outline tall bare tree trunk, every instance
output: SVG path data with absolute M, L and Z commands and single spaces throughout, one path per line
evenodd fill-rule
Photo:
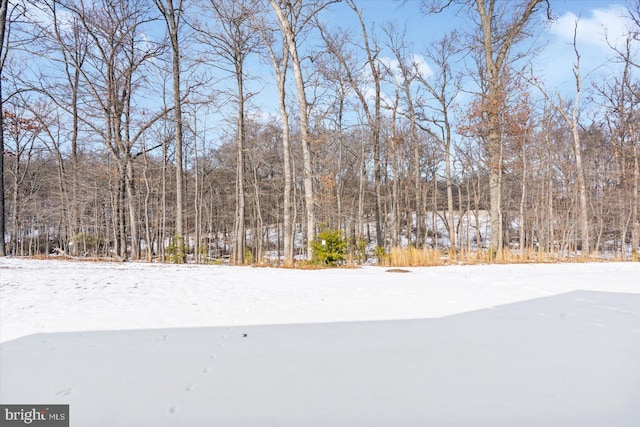
M 162 161 L 161 182 L 162 180 L 161 189 L 161 211 L 162 213 L 159 234 L 159 246 L 158 250 L 162 261 L 166 262 L 166 248 L 165 244 L 167 239 L 167 162 L 168 158 L 167 147 L 167 141 L 163 139 L 162 154 Z M 163 136 L 166 137 L 166 130 Z
M 194 121 L 193 126 L 194 140 L 193 144 L 194 162 L 195 175 L 194 176 L 195 181 L 194 184 L 194 211 L 195 225 L 194 223 L 195 231 L 195 249 L 194 254 L 196 263 L 200 263 L 202 260 L 202 256 L 200 248 L 201 246 L 201 233 L 202 223 L 201 193 L 200 170 L 200 163 L 198 151 L 197 108 L 194 108 Z
M 381 95 L 380 72 L 379 64 L 375 64 L 371 53 L 367 47 L 369 59 L 369 64 L 374 76 L 375 90 L 374 125 L 372 130 L 373 142 L 374 175 L 375 189 L 375 211 L 376 237 L 377 245 L 380 249 L 385 247 L 385 240 L 382 227 L 382 172 L 381 157 L 380 136 L 381 114 Z M 364 43 L 368 46 L 368 40 Z M 367 37 L 366 31 L 363 36 Z
M 215 31 L 207 30 L 202 31 L 207 35 L 207 43 L 211 45 L 216 53 L 220 54 L 230 66 L 227 71 L 234 73 L 236 80 L 237 99 L 236 170 L 235 195 L 234 242 L 231 260 L 235 265 L 241 265 L 245 263 L 246 236 L 246 200 L 247 189 L 245 173 L 246 163 L 245 86 L 244 63 L 248 55 L 253 51 L 258 43 L 254 28 L 250 24 L 251 19 L 255 18 L 256 11 L 256 2 L 247 2 L 210 0 L 208 4 L 215 13 L 215 17 L 219 25 Z
M 581 249 L 582 253 L 589 255 L 591 251 L 590 233 L 585 175 L 582 157 L 582 144 L 580 136 L 578 115 L 579 111 L 580 99 L 582 91 L 582 81 L 580 73 L 580 56 L 577 46 L 577 29 L 578 21 L 576 21 L 574 31 L 573 47 L 576 58 L 576 62 L 573 69 L 576 86 L 576 93 L 571 110 L 571 116 L 567 111 L 567 106 L 562 98 L 558 93 L 558 102 L 553 102 L 546 92 L 542 89 L 543 93 L 561 115 L 568 126 L 570 127 L 573 139 L 572 152 L 573 150 L 575 165 L 575 171 L 577 179 L 577 191 L 579 208 L 578 217 L 578 223 L 580 231 Z
M 245 165 L 245 155 L 244 151 L 245 133 L 244 102 L 244 92 L 242 70 L 242 63 L 236 63 L 236 75 L 238 95 L 238 100 L 236 150 L 236 210 L 234 224 L 235 244 L 232 258 L 232 262 L 237 265 L 242 265 L 245 261 L 246 235 L 245 228 L 245 179 L 244 175 Z
M 151 229 L 150 206 L 149 201 L 151 194 L 151 187 L 148 174 L 149 170 L 149 165 L 148 156 L 145 149 L 143 154 L 144 168 L 143 173 L 143 177 L 145 185 L 145 192 L 143 208 L 144 208 L 144 225 L 145 229 L 146 251 L 146 258 L 147 262 L 152 262 L 153 258 L 153 239 L 151 235 Z
M 375 215 L 376 243 L 379 248 L 384 248 L 385 244 L 384 233 L 382 227 L 382 179 L 381 146 L 380 136 L 381 128 L 381 71 L 378 56 L 380 49 L 377 45 L 372 48 L 370 43 L 370 39 L 362 13 L 353 0 L 348 0 L 347 4 L 358 16 L 364 44 L 364 49 L 367 56 L 366 64 L 370 71 L 374 82 L 375 93 L 374 100 L 374 112 L 371 114 L 365 97 L 361 88 L 358 88 L 356 83 L 350 75 L 349 79 L 352 86 L 359 97 L 368 120 L 371 131 L 373 150 L 374 184 L 375 188 Z M 346 66 L 345 58 L 339 56 L 336 51 L 335 53 L 340 61 Z M 353 70 L 347 70 L 349 76 Z
M 132 159 L 130 157 L 127 162 L 127 171 L 126 186 L 128 205 L 131 242 L 131 255 L 132 259 L 136 260 L 140 258 L 140 240 L 138 226 L 136 197 L 134 183 L 134 172 Z
M 258 30 L 268 51 L 276 77 L 278 94 L 278 104 L 282 129 L 283 169 L 284 178 L 283 199 L 283 265 L 290 268 L 294 263 L 294 234 L 293 211 L 292 188 L 293 183 L 292 174 L 289 118 L 289 116 L 286 105 L 286 82 L 289 59 L 289 52 L 284 34 L 282 37 L 282 56 L 278 57 L 275 53 L 272 42 L 266 34 L 265 29 L 258 24 Z
M 455 223 L 454 202 L 453 197 L 452 186 L 451 157 L 451 134 L 447 111 L 445 107 L 444 114 L 445 140 L 444 148 L 445 150 L 445 173 L 447 196 L 448 222 L 449 222 L 449 236 L 452 249 L 458 249 L 458 240 L 457 231 Z
M 4 108 L 3 107 L 4 95 L 2 91 L 2 77 L 6 55 L 5 42 L 6 23 L 8 8 L 8 0 L 2 0 L 0 4 L 0 256 L 6 256 L 5 237 L 5 215 L 4 194 L 5 190 L 4 177 L 4 153 L 5 151 L 3 115 Z
M 522 146 L 522 167 L 521 190 L 521 194 L 519 206 L 519 217 L 520 215 L 519 223 L 519 243 L 520 255 L 522 259 L 524 259 L 525 249 L 525 213 L 526 191 L 527 164 L 526 153 L 526 141 L 523 141 Z
M 283 163 L 284 173 L 284 190 L 283 223 L 284 233 L 283 262 L 285 267 L 289 267 L 293 266 L 294 258 L 294 228 L 293 215 L 292 184 L 293 186 L 291 159 L 290 134 L 288 114 L 286 107 L 286 96 L 285 89 L 286 80 L 287 56 L 285 53 L 285 60 L 278 76 L 279 109 L 281 118 L 282 130 Z
M 497 258 L 501 259 L 503 246 L 502 180 L 503 158 L 503 140 L 501 128 L 501 117 L 504 100 L 504 94 L 500 82 L 505 67 L 508 54 L 513 45 L 540 3 L 545 0 L 528 0 L 508 7 L 514 7 L 513 20 L 506 23 L 499 20 L 506 18 L 496 15 L 496 0 L 475 0 L 477 13 L 480 19 L 481 33 L 481 40 L 484 56 L 485 79 L 486 87 L 483 92 L 486 111 L 486 139 L 488 151 L 489 181 L 490 210 L 491 222 L 491 248 Z M 505 28 L 499 28 L 501 23 Z
M 436 75 L 439 76 L 434 84 L 419 72 L 417 77 L 438 103 L 438 116 L 431 120 L 439 129 L 439 135 L 429 130 L 427 131 L 441 143 L 445 156 L 445 173 L 447 200 L 447 219 L 449 235 L 452 248 L 456 249 L 459 245 L 455 220 L 452 175 L 452 163 L 451 154 L 452 144 L 450 114 L 452 103 L 456 96 L 459 83 L 453 78 L 451 66 L 458 44 L 458 40 L 455 34 L 447 35 L 434 43 L 432 48 L 427 52 L 427 56 L 434 62 L 437 67 Z
M 633 186 L 632 203 L 632 234 L 631 238 L 632 254 L 635 260 L 640 259 L 639 255 L 640 239 L 640 227 L 639 208 L 640 202 L 639 193 L 640 175 L 639 158 L 640 154 L 638 150 L 638 144 L 637 142 L 633 144 L 633 156 L 634 160 L 633 173 L 633 181 L 632 188 Z
M 306 96 L 304 80 L 295 32 L 290 23 L 285 12 L 276 0 L 268 0 L 276 15 L 285 42 L 290 56 L 294 73 L 299 109 L 303 157 L 303 180 L 305 192 L 304 196 L 306 213 L 307 257 L 310 260 L 313 256 L 311 244 L 315 238 L 316 225 L 315 214 L 315 200 L 313 188 L 313 175 L 310 144 L 311 144 L 311 136 L 309 130 L 309 125 L 308 114 L 309 104 Z M 286 7 L 292 8 L 291 3 L 286 2 Z
M 311 155 L 311 138 L 309 130 L 308 111 L 309 105 L 306 97 L 303 74 L 297 51 L 297 46 L 292 36 L 290 47 L 291 56 L 298 98 L 303 157 L 303 179 L 305 192 L 304 197 L 305 203 L 307 230 L 307 258 L 311 259 L 313 255 L 311 244 L 315 239 L 316 226 L 315 213 L 315 200 L 313 186 L 313 175 Z
M 579 104 L 582 88 L 582 82 L 580 74 L 580 55 L 577 49 L 576 41 L 577 33 L 577 22 L 576 25 L 576 30 L 574 34 L 574 49 L 576 57 L 576 63 L 574 67 L 574 72 L 576 84 L 576 96 L 572 110 L 571 127 L 574 143 L 574 151 L 576 166 L 576 171 L 579 189 L 580 217 L 580 224 L 582 244 L 582 253 L 589 255 L 591 251 L 587 199 L 587 195 L 584 169 L 582 159 L 582 147 L 578 125 L 578 112 Z
M 155 0 L 156 5 L 162 14 L 165 21 L 171 43 L 172 55 L 173 93 L 174 109 L 175 143 L 176 173 L 175 181 L 176 183 L 176 211 L 174 240 L 176 251 L 174 261 L 181 263 L 186 262 L 186 255 L 184 251 L 185 244 L 184 227 L 184 193 L 183 146 L 182 106 L 180 81 L 181 77 L 180 63 L 179 27 L 182 11 L 182 1 L 178 0 L 177 11 L 174 7 L 173 0 L 163 0 L 167 2 L 164 4 L 162 0 Z

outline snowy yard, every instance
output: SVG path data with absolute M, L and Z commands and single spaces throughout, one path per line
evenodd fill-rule
M 640 393 L 640 263 L 463 266 L 409 269 L 410 273 L 390 273 L 379 267 L 309 271 L 218 266 L 126 264 L 9 259 L 0 259 L 0 403 L 70 404 L 72 426 L 187 425 L 489 425 L 638 425 Z
M 425 318 L 434 318 L 579 290 L 640 293 L 640 263 L 557 264 L 553 265 L 494 265 L 426 268 L 412 268 L 410 274 L 387 273 L 384 268 L 373 267 L 308 271 L 264 268 L 189 265 L 162 265 L 138 263 L 103 263 L 8 259 L 0 260 L 0 341 L 6 341 L 34 333 L 242 325 L 308 323 Z

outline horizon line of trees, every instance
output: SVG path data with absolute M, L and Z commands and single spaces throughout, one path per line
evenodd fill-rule
M 298 258 L 311 258 L 318 231 L 341 230 L 354 254 L 368 246 L 380 252 L 397 246 L 445 246 L 453 251 L 490 250 L 499 259 L 504 249 L 592 254 L 610 252 L 622 259 L 636 258 L 640 247 L 639 150 L 640 62 L 636 51 L 640 41 L 640 1 L 631 2 L 627 10 L 630 27 L 624 43 L 610 43 L 619 71 L 598 79 L 582 70 L 577 21 L 574 32 L 574 91 L 569 95 L 548 89 L 531 69 L 537 53 L 533 33 L 553 18 L 552 3 L 542 0 L 497 1 L 493 0 L 422 1 L 426 16 L 456 7 L 467 9 L 468 31 L 446 33 L 418 54 L 407 39 L 406 30 L 394 22 L 368 23 L 365 4 L 352 0 L 261 0 L 161 0 L 0 0 L 0 85 L 1 135 L 0 256 L 62 253 L 67 255 L 185 262 L 189 255 L 198 262 L 227 257 L 236 265 L 276 258 L 288 267 Z M 350 13 L 356 25 L 351 29 L 328 25 L 323 18 L 333 6 Z M 275 114 L 265 115 L 257 102 L 262 92 L 273 93 L 270 106 Z M 482 222 L 487 211 L 490 228 Z

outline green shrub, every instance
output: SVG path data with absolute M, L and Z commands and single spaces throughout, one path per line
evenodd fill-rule
M 357 258 L 359 263 L 365 263 L 367 260 L 367 244 L 366 240 L 362 237 L 359 237 L 355 245 L 355 250 Z
M 207 245 L 203 244 L 201 244 L 198 249 L 198 253 L 202 259 L 208 257 L 208 250 Z
M 186 262 L 186 258 L 187 248 L 184 242 L 184 238 L 180 236 L 174 236 L 174 237 L 166 249 L 167 257 L 171 263 L 182 264 Z
M 374 250 L 374 254 L 376 257 L 379 265 L 384 265 L 385 263 L 389 261 L 389 255 L 386 250 L 385 247 L 381 246 L 376 246 Z
M 70 237 L 70 250 L 73 255 L 78 255 L 82 254 L 87 255 L 87 253 L 96 253 L 97 251 L 100 239 L 96 234 L 93 234 L 81 232 Z
M 339 230 L 326 230 L 319 233 L 316 239 L 311 244 L 313 252 L 313 261 L 319 264 L 334 266 L 344 262 L 348 247 L 348 243 L 342 232 Z
M 99 243 L 99 239 L 98 235 L 81 232 L 76 234 L 71 237 L 71 241 L 75 244 L 83 244 L 89 247 L 94 247 Z
M 248 248 L 245 248 L 244 251 L 244 265 L 250 265 L 254 264 L 254 255 L 252 250 Z

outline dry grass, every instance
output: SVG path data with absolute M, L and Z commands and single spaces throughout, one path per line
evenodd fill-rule
M 52 260 L 74 262 L 107 262 L 120 263 L 125 261 L 119 258 L 111 257 L 96 257 L 90 256 L 86 257 L 74 256 L 54 256 L 39 254 L 40 255 L 27 256 L 21 257 L 24 258 L 42 260 Z
M 612 260 L 603 258 L 595 254 L 590 255 L 584 254 L 571 254 L 528 250 L 523 252 L 505 249 L 498 254 L 488 250 L 460 251 L 433 249 L 429 248 L 419 249 L 414 247 L 404 248 L 397 247 L 391 249 L 388 254 L 384 255 L 380 261 L 379 265 L 387 267 L 408 267 L 454 265 L 497 264 L 547 263 L 571 262 L 575 263 L 588 262 L 602 262 Z M 615 258 L 616 261 L 623 260 Z
M 640 255 L 636 252 L 624 257 L 619 253 L 606 255 L 570 253 L 561 251 L 551 252 L 528 250 L 524 251 L 504 249 L 498 255 L 488 250 L 456 251 L 433 248 L 395 247 L 379 258 L 378 265 L 385 267 L 419 267 L 453 265 L 500 264 L 549 263 L 579 263 L 617 261 L 640 262 Z M 343 265 L 334 266 L 321 265 L 315 262 L 303 260 L 296 260 L 293 265 L 285 266 L 279 260 L 265 259 L 258 263 L 253 264 L 254 267 L 265 267 L 307 270 L 319 270 L 331 268 L 353 269 L 361 266 L 359 258 L 348 256 Z M 79 262 L 112 262 L 119 263 L 123 261 L 119 258 L 55 256 L 37 255 L 27 258 Z M 210 262 L 210 264 L 223 264 L 223 262 Z
M 445 264 L 445 259 L 441 251 L 437 249 L 418 249 L 414 247 L 404 248 L 395 247 L 391 249 L 389 253 L 382 257 L 380 261 L 380 265 L 392 267 L 405 267 L 428 266 L 436 266 Z

